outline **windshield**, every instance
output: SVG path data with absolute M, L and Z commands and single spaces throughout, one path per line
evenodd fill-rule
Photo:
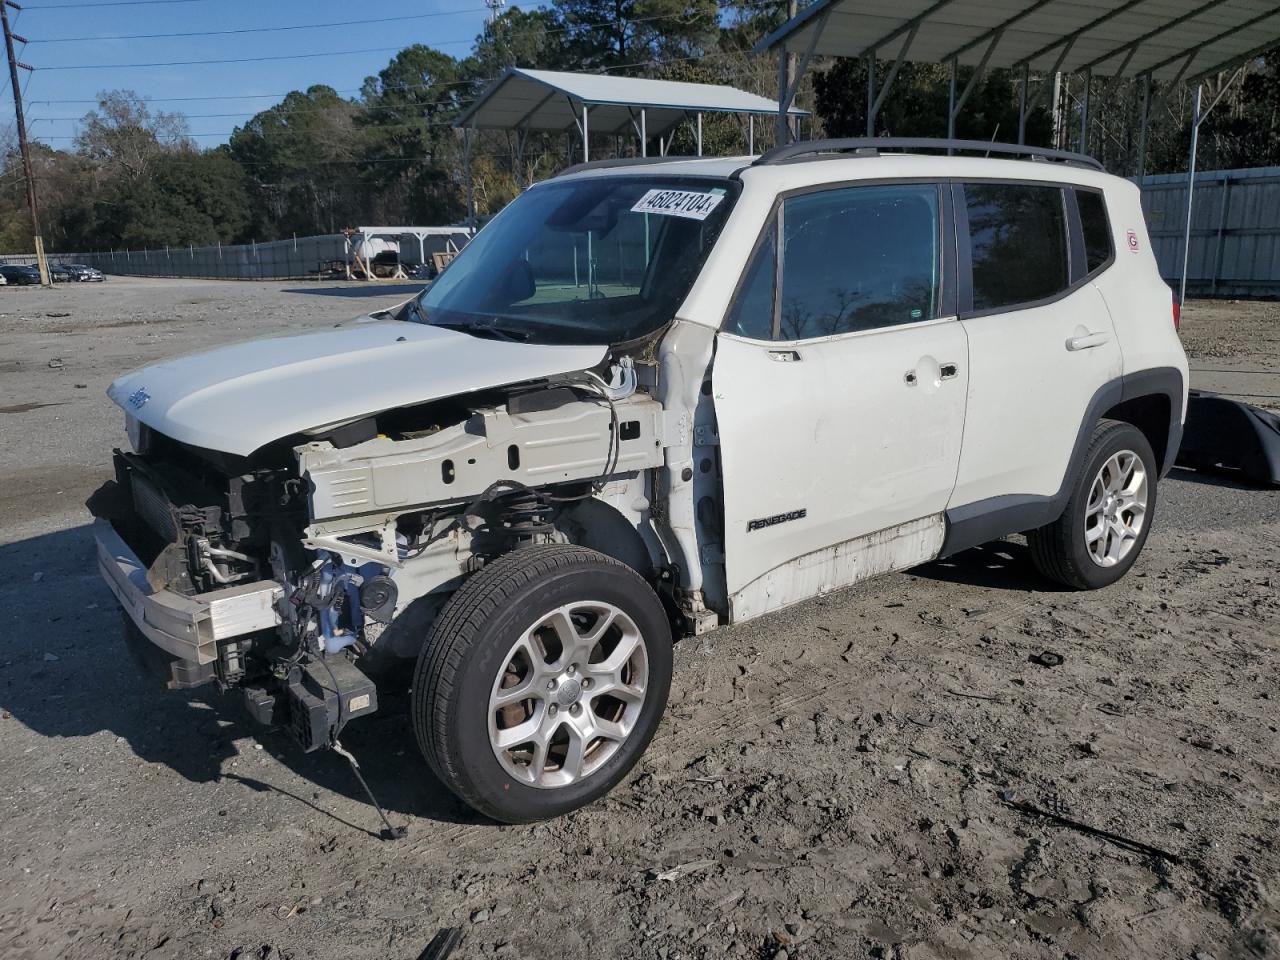
M 642 337 L 669 322 L 693 283 L 724 222 L 736 192 L 736 185 L 727 179 L 660 176 L 606 177 L 544 183 L 523 193 L 486 226 L 412 305 L 405 318 L 501 338 L 540 343 L 613 344 Z

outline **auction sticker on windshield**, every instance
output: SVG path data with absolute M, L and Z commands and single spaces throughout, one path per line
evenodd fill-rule
M 704 221 L 716 208 L 724 197 L 724 191 L 701 192 L 658 189 L 651 189 L 631 208 L 632 212 L 660 214 Z

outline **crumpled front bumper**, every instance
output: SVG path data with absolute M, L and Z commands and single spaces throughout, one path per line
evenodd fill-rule
M 219 643 L 279 625 L 281 619 L 276 602 L 283 594 L 283 587 L 276 581 L 266 580 L 219 589 L 191 597 L 166 589 L 156 589 L 148 580 L 146 566 L 107 520 L 97 519 L 94 525 L 99 567 L 105 581 L 143 637 L 183 665 L 172 671 L 169 686 L 188 686 L 212 679 Z

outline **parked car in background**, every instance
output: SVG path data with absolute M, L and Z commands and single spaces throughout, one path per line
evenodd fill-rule
M 66 265 L 60 264 L 49 264 L 49 275 L 52 282 L 57 283 L 70 282 L 76 279 Z
M 105 279 L 103 273 L 98 269 L 89 265 L 72 263 L 74 264 L 65 264 L 61 266 L 70 274 L 70 279 L 79 282 L 101 282 Z
M 40 281 L 40 274 L 36 267 L 28 265 L 20 265 L 6 264 L 0 266 L 0 276 L 3 276 L 9 285 L 38 285 Z
M 1 274 L 0 275 L 0 286 L 7 285 L 7 281 L 5 277 Z

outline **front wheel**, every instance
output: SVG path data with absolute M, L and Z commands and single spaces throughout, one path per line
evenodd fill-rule
M 655 592 L 631 568 L 595 551 L 572 546 L 550 545 L 522 549 L 501 557 L 470 578 L 445 605 L 420 656 L 415 675 L 412 708 L 418 743 L 435 774 L 460 798 L 485 815 L 504 822 L 526 822 L 558 816 L 596 800 L 623 778 L 647 748 L 665 709 L 672 671 L 672 640 L 667 616 Z
M 1154 454 L 1144 434 L 1132 424 L 1104 419 L 1095 428 L 1068 503 L 1060 519 L 1027 535 L 1033 563 L 1043 575 L 1076 589 L 1097 589 L 1118 581 L 1135 563 L 1147 539 L 1155 513 L 1158 470 Z

